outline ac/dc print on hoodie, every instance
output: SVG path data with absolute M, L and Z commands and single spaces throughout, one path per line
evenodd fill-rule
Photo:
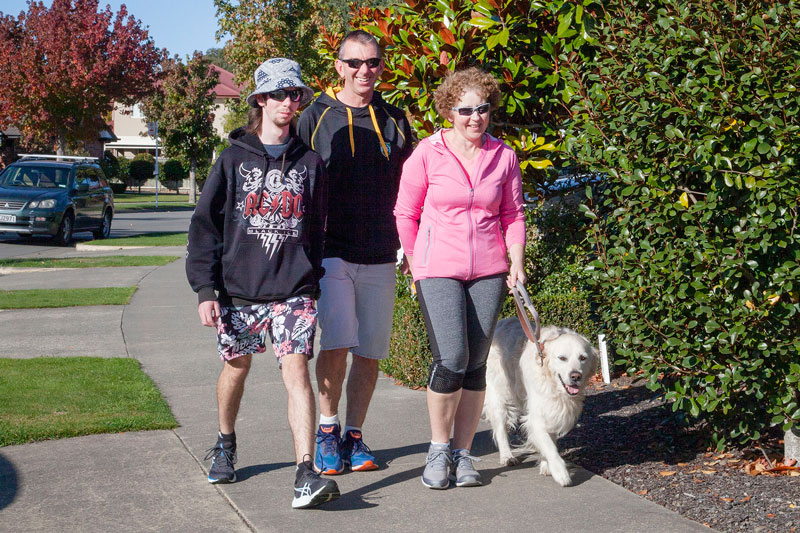
M 292 135 L 282 154 L 273 158 L 265 150 L 258 137 L 239 128 L 229 135 L 230 146 L 224 150 L 214 165 L 204 186 L 190 225 L 186 269 L 190 285 L 199 295 L 200 301 L 216 299 L 215 290 L 220 292 L 220 299 L 230 298 L 234 304 L 262 303 L 302 295 L 317 297 L 319 292 L 319 280 L 324 272 L 321 266 L 327 206 L 326 195 L 326 174 L 321 158 Z

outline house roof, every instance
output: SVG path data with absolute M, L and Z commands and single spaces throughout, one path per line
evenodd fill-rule
M 240 86 L 234 83 L 234 75 L 230 72 L 212 63 L 211 66 L 218 74 L 220 80 L 213 90 L 213 93 L 220 98 L 238 98 L 242 89 L 244 88 L 244 84 Z

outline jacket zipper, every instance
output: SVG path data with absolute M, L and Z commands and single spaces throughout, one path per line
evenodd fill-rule
M 469 254 L 470 258 L 469 265 L 469 270 L 467 279 L 472 279 L 474 268 L 474 253 L 473 232 L 473 228 L 471 215 L 471 211 L 474 195 L 474 189 L 460 163 L 453 153 L 446 147 L 445 149 L 453 159 L 460 170 L 465 183 L 469 189 L 469 198 L 466 217 L 467 216 L 469 232 L 468 231 L 469 241 Z
M 431 233 L 431 229 L 430 225 L 427 229 L 427 236 L 425 253 L 423 266 L 427 266 L 428 262 L 431 241 L 430 237 Z

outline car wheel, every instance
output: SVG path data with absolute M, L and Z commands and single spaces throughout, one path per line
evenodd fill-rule
M 72 240 L 74 225 L 74 218 L 71 212 L 67 212 L 64 216 L 56 234 L 54 238 L 55 243 L 60 246 L 67 246 Z
M 110 236 L 112 219 L 112 215 L 110 210 L 106 210 L 103 216 L 102 225 L 100 229 L 93 231 L 94 239 L 105 239 Z

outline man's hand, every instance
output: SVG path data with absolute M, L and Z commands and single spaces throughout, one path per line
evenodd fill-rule
M 216 323 L 221 313 L 219 303 L 215 300 L 209 300 L 199 304 L 198 311 L 202 325 L 210 327 L 216 327 Z

